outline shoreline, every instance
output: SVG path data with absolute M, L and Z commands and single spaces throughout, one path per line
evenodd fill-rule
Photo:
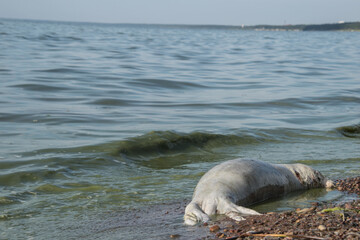
M 315 31 L 324 31 L 347 32 L 359 32 L 360 30 L 360 22 L 339 22 L 339 23 L 317 24 L 298 24 L 294 25 L 290 24 L 286 25 L 263 25 L 247 26 L 243 26 L 242 28 L 243 30 L 266 31 L 300 31 L 304 32 Z
M 259 216 L 247 216 L 245 221 L 237 222 L 228 218 L 208 224 L 203 225 L 209 228 L 213 238 L 206 239 L 225 239 L 229 240 L 246 239 L 319 239 L 323 240 L 332 239 L 360 239 L 360 199 L 349 202 L 331 203 L 323 204 L 315 203 L 309 208 L 297 209 L 292 211 L 278 212 L 269 212 Z M 335 181 L 335 188 L 340 191 L 360 196 L 360 176 Z
M 1 20 L 8 21 L 19 21 L 42 22 L 62 23 L 85 24 L 114 25 L 125 26 L 129 25 L 138 26 L 159 26 L 168 27 L 183 28 L 206 29 L 231 29 L 235 30 L 256 31 L 297 31 L 304 32 L 315 31 L 319 31 L 350 32 L 360 32 L 360 21 L 348 22 L 329 23 L 317 24 L 295 24 L 273 25 L 262 24 L 252 25 L 227 25 L 205 24 L 177 24 L 145 23 L 117 22 L 119 23 L 113 22 L 114 23 L 106 22 L 98 22 L 76 21 L 47 20 L 43 19 L 30 19 L 8 18 L 0 18 L 0 25 L 2 24 Z

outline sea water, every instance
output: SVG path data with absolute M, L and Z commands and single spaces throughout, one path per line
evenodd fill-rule
M 257 159 L 273 163 L 305 163 L 333 179 L 360 175 L 360 32 L 273 32 L 243 31 L 237 28 L 221 26 L 144 25 L 49 22 L 0 19 L 0 239 L 168 239 L 169 234 L 178 234 L 185 239 L 202 235 L 197 228 L 182 226 L 182 212 L 201 176 L 213 166 L 227 160 L 240 157 Z M 328 193 L 322 190 L 314 190 L 288 197 L 256 206 L 259 211 L 280 211 L 305 205 L 312 201 L 325 201 L 338 198 L 339 193 Z

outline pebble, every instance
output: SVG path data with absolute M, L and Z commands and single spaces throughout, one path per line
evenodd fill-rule
M 319 225 L 318 228 L 320 231 L 325 231 L 326 229 L 327 228 L 323 225 Z
M 223 233 L 218 233 L 216 236 L 219 238 L 224 238 L 227 236 Z
M 345 209 L 352 209 L 352 205 L 350 203 L 346 203 L 344 206 Z
M 316 207 L 312 207 L 310 208 L 306 208 L 297 210 L 296 212 L 299 213 L 307 213 L 312 212 L 315 208 Z
M 210 232 L 216 232 L 220 230 L 220 227 L 218 225 L 214 225 L 209 228 Z

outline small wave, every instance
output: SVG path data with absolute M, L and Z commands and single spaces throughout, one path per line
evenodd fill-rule
M 192 59 L 190 57 L 183 55 L 179 54 L 175 54 L 173 57 L 178 60 L 184 61 Z
M 76 37 L 71 36 L 69 37 L 65 37 L 63 38 L 67 40 L 78 41 L 84 41 L 84 39 Z
M 220 159 L 229 159 L 234 157 L 231 151 L 225 150 L 223 148 L 229 149 L 234 147 L 238 150 L 241 145 L 256 144 L 260 143 L 262 140 L 250 135 L 225 135 L 200 132 L 184 133 L 180 133 L 169 131 L 154 131 L 143 135 L 119 142 L 117 146 L 117 150 L 114 154 L 120 157 L 122 162 L 133 163 L 153 169 L 167 169 L 176 168 L 191 163 L 211 162 Z
M 54 86 L 38 84 L 20 84 L 16 85 L 12 85 L 11 87 L 21 88 L 26 90 L 33 91 L 50 92 L 55 92 L 60 91 L 67 90 L 67 88 L 63 87 Z
M 104 58 L 109 59 L 116 59 L 121 60 L 122 58 L 122 60 L 131 58 L 132 57 L 128 54 L 114 54 L 110 55 L 104 56 Z M 121 67 L 127 66 L 131 66 L 127 64 L 125 65 L 121 65 Z M 132 69 L 139 69 L 135 67 L 135 68 Z
M 318 72 L 321 71 L 334 71 L 334 69 L 333 68 L 325 67 L 308 67 L 310 66 L 302 67 L 301 66 L 298 68 L 310 71 Z
M 58 97 L 34 97 L 36 98 L 32 98 L 32 99 L 40 101 L 49 102 L 81 102 L 87 99 L 84 98 L 78 98 L 74 97 L 72 98 L 60 97 L 62 98 Z
M 45 179 L 56 178 L 65 178 L 65 176 L 61 173 L 57 171 L 49 170 L 42 170 L 36 169 L 38 170 L 32 170 L 20 172 L 16 172 L 5 174 L 1 174 L 0 177 L 0 185 L 3 186 L 14 186 L 28 182 L 32 182 L 41 181 Z
M 12 193 L 11 195 L 5 196 L 1 196 L 0 199 L 0 206 L 4 205 L 8 205 L 13 204 L 20 203 L 35 195 L 36 195 L 36 193 L 27 191 L 23 192 L 17 193 Z
M 354 124 L 356 125 L 340 127 L 336 129 L 339 132 L 343 135 L 347 137 L 354 138 L 360 138 L 360 124 Z
M 92 101 L 88 104 L 100 105 L 111 106 L 129 106 L 134 104 L 131 104 L 131 101 L 119 99 L 109 98 L 103 98 L 98 100 Z
M 46 40 L 59 41 L 60 39 L 60 38 L 54 35 L 48 34 L 43 34 L 39 36 L 38 39 L 39 40 Z
M 0 206 L 3 205 L 7 205 L 12 204 L 17 202 L 21 202 L 19 201 L 17 201 L 8 197 L 0 197 Z
M 273 73 L 287 75 L 296 75 L 299 73 L 294 71 L 288 70 L 274 70 Z
M 96 192 L 104 189 L 105 188 L 99 185 L 95 185 L 79 183 L 68 183 L 63 186 L 58 186 L 50 184 L 45 184 L 38 187 L 34 190 L 37 192 L 49 194 L 56 194 L 61 193 L 78 191 L 83 192 Z
M 0 122 L 28 122 L 32 117 L 32 115 L 30 114 L 26 114 L 8 113 L 0 113 Z
M 317 71 L 307 71 L 309 72 L 305 72 L 297 73 L 297 75 L 308 76 L 322 76 L 327 75 L 327 74 Z
M 324 104 L 325 105 L 335 105 L 347 103 L 360 103 L 360 99 L 359 97 L 347 96 L 339 96 L 334 95 L 334 96 L 319 97 L 315 97 L 300 99 L 298 101 L 305 104 L 314 105 Z
M 126 69 L 137 70 L 141 69 L 138 67 L 133 65 L 127 64 L 121 64 L 120 67 Z
M 267 36 L 264 36 L 264 39 L 267 40 L 276 40 L 276 38 Z
M 317 159 L 301 160 L 295 161 L 298 163 L 300 163 L 308 165 L 313 165 L 311 166 L 318 165 L 337 165 L 352 164 L 357 164 L 360 160 L 360 158 L 354 158 L 340 159 L 336 158 L 334 159 Z
M 89 145 L 70 148 L 42 149 L 35 152 L 28 152 L 22 153 L 22 156 L 40 159 L 44 156 L 40 163 L 35 163 L 49 166 L 56 169 L 59 167 L 67 169 L 83 169 L 86 165 L 86 169 L 114 167 L 137 167 L 142 166 L 153 169 L 166 169 L 177 168 L 192 163 L 203 163 L 235 158 L 239 156 L 239 152 L 245 148 L 252 148 L 256 145 L 269 143 L 298 142 L 300 138 L 309 141 L 312 139 L 321 139 L 326 140 L 339 137 L 335 134 L 326 132 L 297 130 L 298 129 L 277 129 L 273 130 L 244 130 L 240 132 L 233 132 L 230 134 L 220 134 L 204 132 L 197 132 L 183 133 L 172 131 L 154 131 L 141 135 L 123 140 L 107 142 L 96 145 Z M 64 157 L 46 157 L 50 154 L 60 154 Z
M 79 73 L 84 74 L 82 73 L 87 73 L 87 72 L 79 70 L 78 70 L 71 68 L 50 68 L 52 69 L 47 69 L 33 70 L 34 72 L 38 72 L 55 73 Z
M 229 106 L 247 107 L 266 108 L 274 107 L 275 108 L 293 108 L 308 109 L 309 107 L 306 103 L 306 102 L 296 98 L 285 98 L 287 99 L 282 99 L 278 100 L 261 102 L 245 102 L 235 103 L 231 103 L 225 104 Z
M 206 87 L 200 84 L 193 83 L 189 82 L 177 81 L 172 80 L 156 79 L 136 79 L 132 81 L 127 82 L 129 83 L 127 84 L 133 85 L 147 87 L 159 88 L 176 89 L 199 88 L 206 88 Z
M 148 155 L 160 155 L 187 152 L 212 151 L 212 149 L 225 146 L 229 146 L 258 143 L 260 140 L 255 137 L 251 136 L 213 134 L 212 133 L 196 132 L 186 134 L 169 131 L 154 131 L 138 137 L 136 137 L 120 142 L 118 153 L 130 158 L 142 158 Z
M 84 39 L 76 37 L 70 36 L 59 36 L 55 34 L 57 33 L 50 33 L 46 34 L 42 34 L 36 37 L 20 36 L 18 36 L 19 38 L 32 41 L 47 41 L 62 42 L 67 43 L 65 42 L 82 41 L 80 42 L 84 41 Z
M 22 156 L 31 158 L 35 157 L 41 162 L 31 161 L 32 164 L 37 164 L 46 165 L 51 168 L 57 169 L 60 167 L 65 169 L 85 169 L 97 168 L 132 166 L 134 167 L 143 166 L 154 169 L 168 169 L 181 166 L 185 164 L 197 162 L 210 162 L 220 158 L 224 159 L 229 155 L 228 151 L 222 152 L 221 147 L 238 146 L 252 144 L 256 144 L 262 141 L 261 137 L 243 134 L 231 135 L 214 134 L 201 132 L 185 133 L 180 133 L 169 131 L 154 131 L 146 134 L 124 140 L 109 142 L 96 145 L 91 145 L 68 148 L 43 149 L 32 152 L 23 152 Z M 13 175 L 7 176 L 15 182 L 20 182 L 20 177 L 33 176 L 33 173 L 24 172 L 17 175 Z M 46 157 L 50 154 L 60 154 L 65 157 Z M 5 168 L 13 167 L 23 163 L 13 165 L 6 164 L 0 167 Z M 34 177 L 37 179 L 43 175 Z

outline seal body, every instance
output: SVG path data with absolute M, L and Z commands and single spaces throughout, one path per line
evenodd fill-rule
M 224 214 L 237 221 L 244 220 L 243 216 L 250 215 L 257 215 L 260 213 L 242 206 L 247 206 L 296 190 L 324 187 L 331 184 L 326 182 L 327 180 L 321 173 L 303 164 L 272 164 L 256 160 L 240 159 L 235 159 L 220 164 L 214 167 L 205 174 L 200 180 L 195 189 L 192 200 L 188 205 L 185 210 L 184 220 L 186 225 L 194 225 L 198 222 L 205 222 L 209 220 L 209 215 L 220 214 Z

